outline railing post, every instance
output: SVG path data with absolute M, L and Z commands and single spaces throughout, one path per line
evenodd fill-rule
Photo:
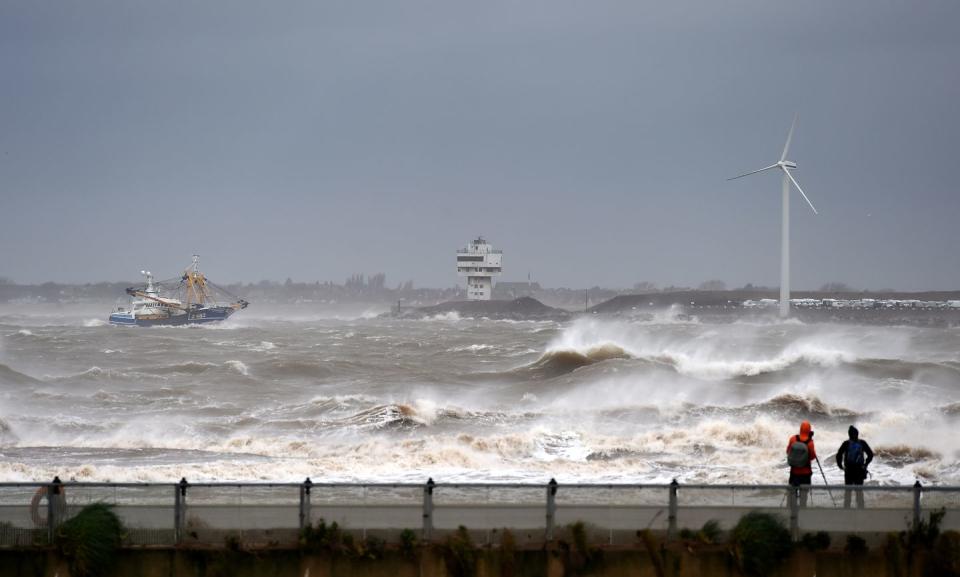
M 185 525 L 186 509 L 186 494 L 188 483 L 184 476 L 175 487 L 175 508 L 174 533 L 175 543 L 178 545 L 182 543 Z
M 61 499 L 61 487 L 62 483 L 58 476 L 55 476 L 51 483 L 47 488 L 47 516 L 48 538 L 48 543 L 52 545 L 54 541 L 56 533 L 56 529 L 60 522 L 60 515 L 59 506 Z
M 789 503 L 790 513 L 790 526 L 791 536 L 794 541 L 799 541 L 800 536 L 799 525 L 799 510 L 800 488 L 792 485 L 788 487 L 788 493 L 787 498 Z
M 670 484 L 669 491 L 668 522 L 668 538 L 671 539 L 675 537 L 677 532 L 678 496 L 678 490 L 679 486 L 678 481 L 674 478 Z
M 918 479 L 913 486 L 913 527 L 916 529 L 920 524 L 922 516 L 921 502 L 922 488 L 921 484 Z
M 178 484 L 174 484 L 174 540 L 174 544 L 179 545 L 182 540 L 181 536 L 182 530 L 180 522 L 180 511 L 182 506 L 181 499 L 180 488 Z
M 554 536 L 556 505 L 555 498 L 558 486 L 555 478 L 551 478 L 547 486 L 546 493 L 546 525 L 545 540 L 549 542 L 553 540 Z
M 435 484 L 432 478 L 429 478 L 424 488 L 423 511 L 423 528 L 422 526 L 423 540 L 428 542 L 431 541 L 433 532 L 433 493 Z
M 311 478 L 307 477 L 305 481 L 301 484 L 300 489 L 299 522 L 299 527 L 301 531 L 307 526 L 311 524 L 311 513 L 310 511 L 311 499 L 310 495 L 312 484 Z

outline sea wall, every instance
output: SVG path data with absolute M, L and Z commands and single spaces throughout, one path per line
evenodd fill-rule
M 391 550 L 379 559 L 310 554 L 294 550 L 160 549 L 126 549 L 120 552 L 113 570 L 103 577 L 457 577 L 465 576 L 482 577 L 561 577 L 585 575 L 606 577 L 741 577 L 734 554 L 728 547 L 716 546 L 702 549 L 681 545 L 671 546 L 651 554 L 644 547 L 594 551 L 589 557 L 559 546 L 548 549 L 505 552 L 494 549 L 478 550 L 469 562 L 463 563 L 441 547 L 425 548 L 410 556 Z M 923 555 L 893 557 L 884 549 L 856 555 L 835 551 L 812 552 L 796 550 L 770 577 L 921 577 L 925 575 Z M 0 577 L 73 577 L 66 562 L 53 551 L 41 550 L 0 550 Z

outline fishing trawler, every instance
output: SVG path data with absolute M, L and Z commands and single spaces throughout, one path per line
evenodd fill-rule
M 199 270 L 199 255 L 193 255 L 191 266 L 186 269 L 181 277 L 162 281 L 155 281 L 150 271 L 140 271 L 146 278 L 145 285 L 126 288 L 126 293 L 132 297 L 129 304 L 118 306 L 109 317 L 109 322 L 114 325 L 143 326 L 198 324 L 225 320 L 235 312 L 248 306 L 248 302 L 211 283 Z M 219 298 L 230 299 L 224 305 Z

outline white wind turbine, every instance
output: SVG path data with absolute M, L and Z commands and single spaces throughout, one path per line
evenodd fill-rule
M 780 317 L 787 317 L 789 313 L 790 292 L 789 287 L 789 273 L 790 269 L 789 260 L 789 192 L 791 183 L 795 186 L 814 213 L 819 214 L 789 170 L 797 168 L 796 162 L 786 160 L 797 118 L 796 114 L 791 125 L 783 152 L 779 161 L 775 164 L 728 179 L 732 180 L 773 169 L 779 168 L 783 172 L 782 185 L 782 220 L 781 253 L 780 312 Z

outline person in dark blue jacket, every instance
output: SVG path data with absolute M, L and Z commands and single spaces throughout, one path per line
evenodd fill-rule
M 867 475 L 867 469 L 875 455 L 865 440 L 859 438 L 859 432 L 857 428 L 851 425 L 848 430 L 848 440 L 843 442 L 838 451 L 836 457 L 838 467 L 844 471 L 844 484 L 862 486 Z M 863 490 L 856 490 L 858 508 L 864 508 Z M 844 500 L 844 507 L 849 508 L 851 504 L 851 489 L 846 489 Z

